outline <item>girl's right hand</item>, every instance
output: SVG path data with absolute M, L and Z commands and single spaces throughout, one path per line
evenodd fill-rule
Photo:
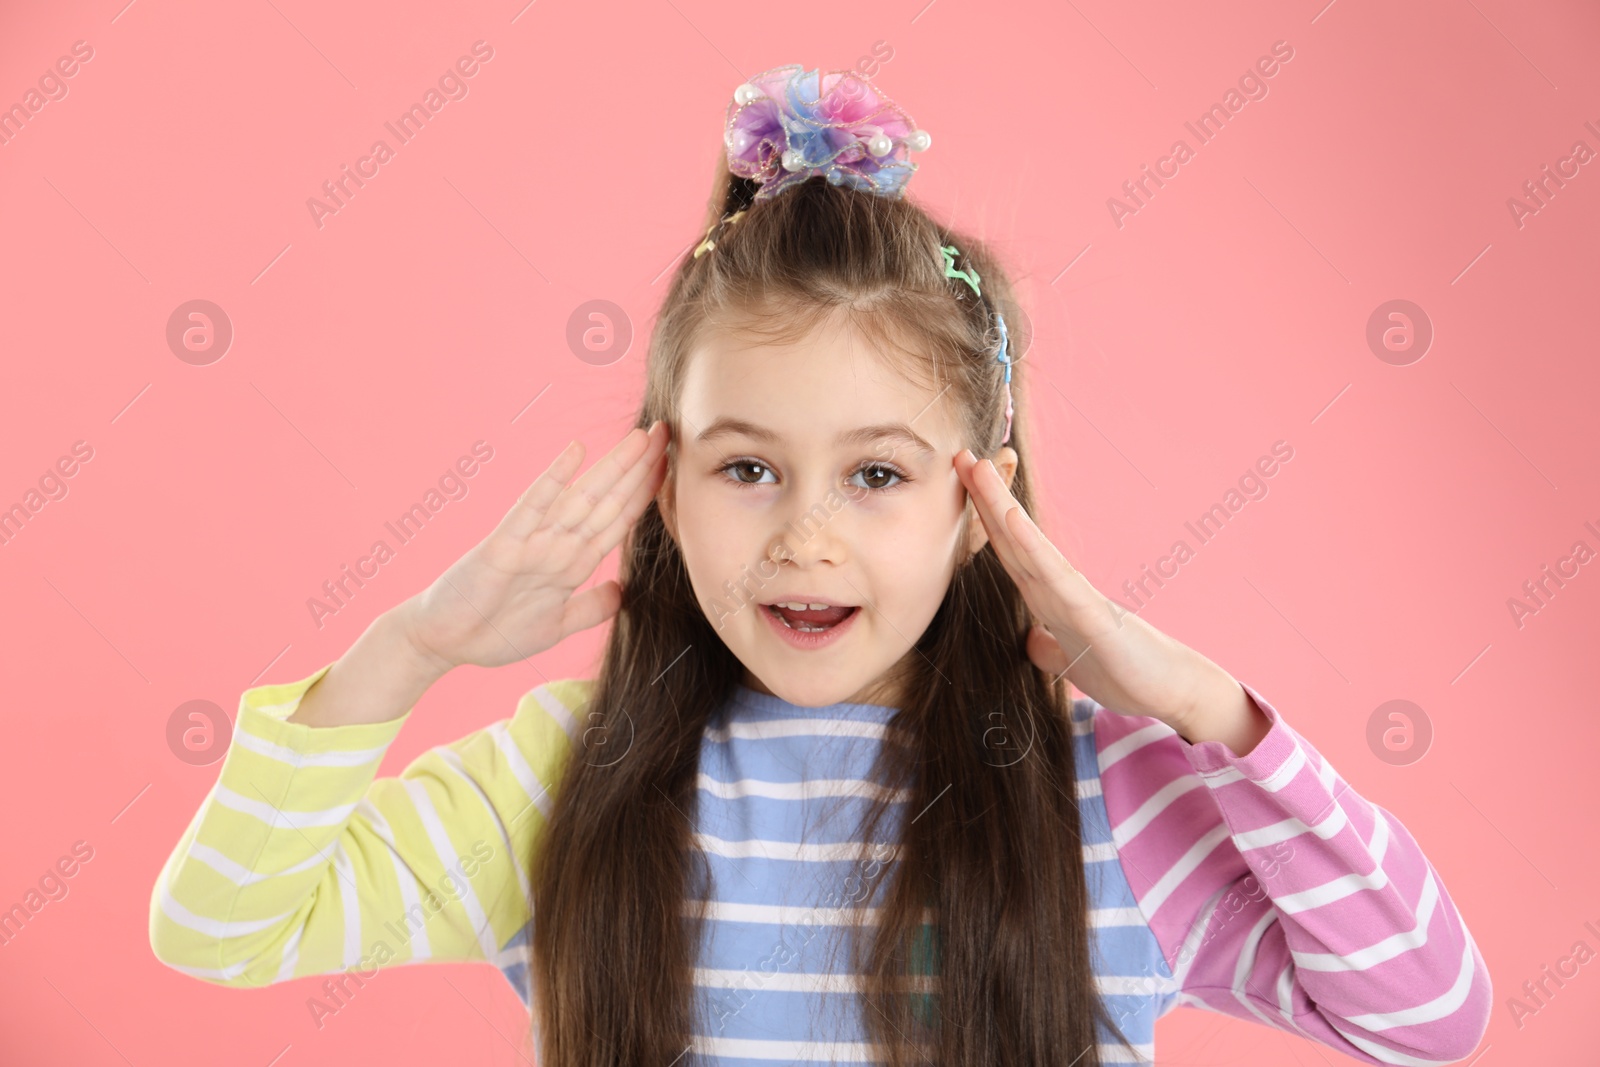
M 575 482 L 567 484 L 583 459 L 583 445 L 573 442 L 541 473 L 493 531 L 447 570 L 429 588 L 401 605 L 402 629 L 417 653 L 441 673 L 462 664 L 492 667 L 514 663 L 548 649 L 572 633 L 600 624 L 621 609 L 621 588 L 613 579 L 573 596 L 646 509 L 663 481 L 669 429 L 659 420 L 647 431 L 635 428 Z

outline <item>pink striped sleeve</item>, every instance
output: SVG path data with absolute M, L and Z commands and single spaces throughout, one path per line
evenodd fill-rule
M 1242 686 L 1273 724 L 1261 742 L 1242 758 L 1216 740 L 1192 745 L 1155 718 L 1127 716 L 1096 706 L 1094 729 L 1105 803 L 1126 877 L 1165 956 L 1183 1003 L 1296 1033 L 1366 1063 L 1421 1065 L 1457 1062 L 1475 1050 L 1487 1028 L 1493 998 L 1485 962 L 1435 870 L 1396 816 L 1362 798 L 1251 686 Z

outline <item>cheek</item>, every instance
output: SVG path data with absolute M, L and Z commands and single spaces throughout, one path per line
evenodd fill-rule
M 873 582 L 885 596 L 896 597 L 908 606 L 913 600 L 936 606 L 941 601 L 958 552 L 961 512 L 958 501 L 953 498 L 893 516 L 876 532 L 869 552 Z
M 678 487 L 678 532 L 681 549 L 693 584 L 701 594 L 712 594 L 721 589 L 722 582 L 737 575 L 742 564 L 752 557 L 755 538 L 753 517 L 748 508 L 741 507 L 735 491 L 721 491 L 704 483 Z

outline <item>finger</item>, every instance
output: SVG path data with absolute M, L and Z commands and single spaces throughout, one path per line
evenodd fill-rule
M 1033 574 L 1047 577 L 1063 575 L 1070 579 L 1087 585 L 1087 581 L 1060 550 L 1044 533 L 1024 509 L 1019 506 L 1006 512 L 1005 518 L 1014 543 L 1022 553 L 1025 562 Z
M 564 607 L 560 623 L 562 638 L 597 625 L 616 614 L 621 606 L 621 588 L 616 580 L 607 580 L 594 587 L 576 594 L 569 599 Z
M 663 468 L 662 458 L 666 451 L 668 434 L 663 423 L 657 423 L 651 427 L 648 446 L 645 451 L 623 474 L 616 484 L 609 488 L 576 528 L 582 535 L 593 539 L 597 532 L 606 531 L 635 497 L 639 486 L 656 473 L 658 468 Z
M 500 524 L 515 538 L 524 539 L 536 528 L 549 507 L 558 497 L 580 464 L 584 454 L 584 447 L 579 441 L 572 441 L 533 482 L 508 512 Z
M 610 451 L 574 482 L 566 488 L 547 513 L 545 525 L 561 530 L 570 530 L 581 524 L 626 472 L 654 443 L 645 431 L 634 427 Z
M 1018 543 L 1005 518 L 1006 513 L 1010 508 L 1021 509 L 991 464 L 977 460 L 963 467 L 962 458 L 957 456 L 958 472 L 962 473 L 991 542 L 1006 568 L 1017 578 L 1037 580 L 1038 576 L 1030 566 L 1025 549 Z
M 602 557 L 619 544 L 629 529 L 647 509 L 656 496 L 665 479 L 667 464 L 663 454 L 651 467 L 646 478 L 636 486 L 634 492 L 608 526 L 593 538 L 591 544 Z
M 1079 610 L 1105 600 L 1094 589 L 1092 585 L 1043 532 L 1021 506 L 1006 491 L 1005 498 L 1013 504 L 1003 512 L 1001 520 L 1007 535 L 1005 542 L 1016 554 L 1017 566 L 1038 588 L 1046 590 L 1067 609 Z M 997 474 L 991 470 L 989 480 L 1004 489 Z

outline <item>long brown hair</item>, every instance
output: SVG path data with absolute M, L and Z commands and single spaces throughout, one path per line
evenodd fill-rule
M 879 921 L 853 940 L 866 1034 L 893 1067 L 928 1061 L 947 1067 L 1099 1067 L 1096 1019 L 1120 1036 L 1095 987 L 1067 690 L 1035 669 L 1024 652 L 1030 614 L 1016 585 L 989 544 L 958 567 L 936 615 L 896 672 L 906 683 L 872 776 L 889 787 L 864 820 L 863 839 L 870 841 L 894 796 L 920 815 L 900 827 L 897 861 L 879 865 L 865 894 L 872 900 L 886 877 Z M 691 842 L 701 732 L 744 675 L 694 595 L 680 550 L 652 502 L 623 543 L 619 572 L 624 598 L 581 720 L 620 760 L 577 747 L 556 790 L 553 813 L 532 862 L 534 1023 L 544 1067 L 665 1067 L 690 1054 L 694 968 L 703 918 L 684 902 L 706 899 L 710 868 Z M 758 317 L 763 337 L 801 333 L 824 315 L 841 314 L 903 354 L 908 371 L 947 388 L 970 447 L 981 458 L 1000 448 L 1005 402 L 992 309 L 1005 313 L 1014 356 L 1027 350 L 1024 321 L 1006 274 L 980 239 L 939 225 L 915 203 L 810 179 L 769 199 L 753 200 L 756 186 L 721 167 L 707 216 L 716 248 L 684 259 L 676 270 L 651 337 L 640 427 L 673 418 L 689 355 L 702 328 Z M 1026 362 L 1012 371 L 1016 406 L 1011 444 L 1020 457 L 1010 489 L 1023 508 L 1035 513 L 1022 410 Z M 952 245 L 981 279 L 981 302 L 964 281 L 946 275 L 941 246 Z M 933 997 L 904 995 L 919 974 L 934 974 Z

